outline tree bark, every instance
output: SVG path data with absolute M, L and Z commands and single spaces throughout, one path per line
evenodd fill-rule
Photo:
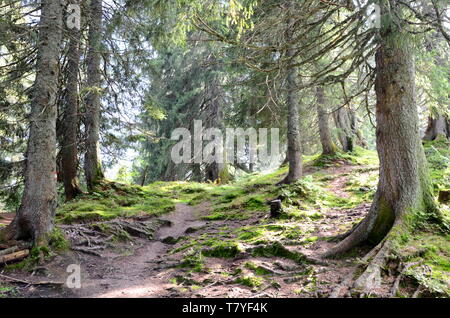
M 288 174 L 284 180 L 280 183 L 290 184 L 295 182 L 301 178 L 303 173 L 302 161 L 301 142 L 299 118 L 299 100 L 297 83 L 298 75 L 298 71 L 297 67 L 290 67 L 287 71 L 287 97 L 286 102 L 288 110 L 288 121 L 287 132 L 288 148 L 287 155 L 289 162 L 289 167 Z M 289 18 L 288 25 L 289 29 L 287 31 L 287 42 L 293 37 L 293 20 Z M 294 49 L 287 49 L 287 57 L 291 59 L 294 57 L 295 53 Z
M 329 257 L 339 255 L 360 244 L 366 242 L 374 245 L 381 242 L 396 224 L 396 228 L 404 229 L 414 225 L 419 210 L 423 221 L 435 222 L 441 219 L 432 194 L 426 160 L 419 133 L 419 119 L 415 96 L 415 78 L 412 51 L 404 41 L 400 41 L 400 37 L 405 37 L 393 24 L 381 31 L 381 43 L 376 55 L 376 65 L 377 73 L 375 85 L 377 99 L 376 110 L 377 128 L 376 132 L 378 153 L 380 160 L 380 175 L 378 187 L 371 209 L 365 219 L 341 242 L 324 255 Z M 398 10 L 398 6 L 391 1 L 391 10 Z
M 78 69 L 79 71 L 80 57 L 79 47 L 80 41 L 80 31 L 75 28 L 67 31 L 70 39 L 67 58 L 68 60 L 66 85 L 64 102 L 63 133 L 61 144 L 61 171 L 60 171 L 64 186 L 66 201 L 70 201 L 82 193 L 77 177 L 78 161 L 78 149 L 77 151 L 78 141 L 79 108 Z M 76 3 L 79 1 L 72 0 L 71 3 Z
M 217 78 L 210 82 L 210 85 L 207 90 L 206 96 L 210 101 L 207 106 L 206 111 L 206 128 L 217 128 L 224 132 L 223 118 L 223 114 L 222 109 L 219 98 L 223 94 L 220 90 L 220 84 Z M 206 164 L 205 169 L 205 177 L 206 181 L 216 182 L 219 179 L 226 166 L 223 162 L 215 162 Z
M 90 7 L 89 34 L 89 48 L 87 56 L 87 80 L 88 92 L 85 101 L 86 112 L 85 115 L 85 121 L 86 139 L 85 144 L 86 151 L 84 161 L 84 168 L 86 181 L 89 191 L 92 191 L 95 185 L 104 178 L 101 165 L 100 156 L 99 131 L 100 129 L 100 115 L 101 105 L 100 92 L 102 83 L 100 71 L 101 52 L 100 54 L 101 45 L 102 11 L 102 4 L 101 0 L 91 0 Z
M 58 86 L 60 45 L 62 36 L 62 3 L 58 0 L 42 0 L 37 50 L 38 54 L 36 66 L 36 76 L 33 88 L 33 97 L 31 102 L 30 129 L 26 156 L 25 185 L 21 203 L 15 218 L 0 236 L 5 240 L 32 239 L 35 245 L 43 245 L 47 243 L 48 235 L 54 227 L 54 217 L 57 203 L 56 180 L 56 132 L 57 98 L 56 94 Z
M 346 107 L 341 107 L 333 113 L 335 124 L 338 130 L 338 138 L 344 152 L 352 152 L 354 148 L 354 144 L 355 130 L 354 132 L 355 124 L 355 118 L 350 109 Z
M 325 108 L 325 94 L 323 85 L 316 88 L 316 105 L 318 117 L 318 121 L 319 131 L 322 148 L 322 155 L 328 156 L 336 154 L 336 146 L 332 140 L 331 133 L 329 126 L 329 116 Z

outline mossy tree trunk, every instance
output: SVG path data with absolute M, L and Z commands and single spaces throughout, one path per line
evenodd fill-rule
M 355 134 L 355 117 L 351 110 L 347 107 L 341 107 L 333 112 L 333 116 L 337 130 L 338 138 L 344 152 L 352 152 L 354 148 Z
M 62 31 L 62 3 L 58 0 L 42 0 L 37 49 L 36 77 L 33 87 L 33 97 L 31 103 L 30 126 L 26 156 L 25 183 L 21 204 L 13 221 L 0 235 L 3 240 L 22 239 L 32 239 L 35 245 L 46 245 L 49 233 L 53 228 L 57 201 L 56 180 L 56 138 L 57 94 L 59 71 L 59 60 Z
M 223 133 L 224 129 L 223 118 L 223 113 L 221 105 L 221 96 L 223 96 L 223 92 L 220 88 L 220 82 L 218 78 L 214 78 L 210 83 L 206 93 L 206 97 L 208 101 L 206 105 L 205 115 L 206 129 L 211 128 L 215 128 L 220 129 Z M 219 180 L 223 172 L 226 168 L 224 162 L 213 162 L 205 164 L 205 177 L 206 181 L 214 182 Z
M 66 30 L 69 38 L 69 46 L 67 55 L 66 80 L 66 85 L 64 97 L 64 114 L 62 124 L 62 135 L 60 155 L 61 157 L 61 170 L 60 172 L 64 186 L 66 201 L 70 201 L 82 193 L 77 177 L 78 165 L 78 143 L 79 111 L 79 92 L 78 85 L 79 77 L 78 75 L 80 63 L 80 31 L 75 28 Z M 69 3 L 78 3 L 78 0 L 73 0 Z
M 101 83 L 102 85 L 100 70 L 101 50 L 102 8 L 102 0 L 91 0 L 90 5 L 89 30 L 88 43 L 89 41 L 89 48 L 87 56 L 87 84 L 88 92 L 85 99 L 85 124 L 86 136 L 85 145 L 86 151 L 84 161 L 84 168 L 86 181 L 89 191 L 92 191 L 94 186 L 104 178 L 100 158 L 100 144 L 99 140 L 101 101 Z
M 299 118 L 299 104 L 298 87 L 297 83 L 298 79 L 298 71 L 297 67 L 290 67 L 286 72 L 287 92 L 286 101 L 288 112 L 287 138 L 288 146 L 287 156 L 289 163 L 289 167 L 288 174 L 282 182 L 288 184 L 293 183 L 300 179 L 303 173 L 302 160 L 301 142 Z M 285 40 L 289 41 L 292 39 L 294 32 L 294 20 L 290 18 L 288 22 L 287 39 Z M 288 49 L 286 53 L 288 59 L 294 59 L 295 51 L 296 50 Z
M 337 150 L 337 148 L 333 141 L 331 136 L 331 132 L 329 126 L 329 116 L 326 110 L 325 95 L 324 87 L 319 85 L 316 89 L 316 106 L 317 110 L 319 131 L 322 148 L 322 155 L 331 156 L 335 154 Z
M 436 207 L 432 193 L 426 159 L 419 135 L 419 119 L 415 96 L 415 85 L 414 64 L 412 50 L 407 41 L 407 35 L 399 29 L 393 22 L 381 29 L 380 46 L 376 54 L 376 65 L 377 73 L 375 86 L 377 99 L 376 110 L 377 128 L 376 132 L 377 142 L 377 148 L 380 160 L 380 175 L 378 187 L 372 206 L 366 218 L 347 235 L 343 241 L 326 253 L 328 257 L 341 254 L 362 243 L 378 244 L 388 237 L 387 242 L 391 240 L 396 233 L 409 230 L 416 225 L 418 221 L 435 221 L 440 219 L 439 211 Z M 398 4 L 391 2 L 388 6 L 384 0 L 382 6 L 386 21 L 400 14 Z M 363 281 L 367 283 L 366 278 L 376 276 L 379 266 L 376 271 L 365 275 Z M 385 254 L 388 245 L 384 245 L 383 252 Z

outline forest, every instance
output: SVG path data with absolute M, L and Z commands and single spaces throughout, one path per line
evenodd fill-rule
M 0 298 L 242 298 L 450 298 L 450 0 L 0 0 Z

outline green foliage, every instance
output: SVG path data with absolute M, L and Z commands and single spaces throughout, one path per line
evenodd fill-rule
M 57 251 L 64 251 L 69 249 L 70 245 L 69 241 L 66 238 L 64 234 L 60 229 L 56 227 L 51 233 L 49 236 L 49 246 L 52 250 Z
M 0 284 L 0 298 L 8 298 L 15 297 L 19 296 L 19 290 L 17 287 Z

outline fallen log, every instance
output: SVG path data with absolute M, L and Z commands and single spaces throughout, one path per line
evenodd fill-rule
M 19 246 L 12 246 L 14 247 L 7 248 L 3 250 L 0 250 L 0 256 L 1 256 L 13 253 L 19 250 Z
M 1 274 L 0 273 L 0 278 L 1 278 L 11 283 L 19 283 L 29 285 L 53 285 L 60 286 L 65 284 L 65 282 L 44 281 L 33 282 L 15 278 Z
M 9 262 L 23 259 L 29 255 L 29 251 L 30 250 L 26 249 L 2 256 L 0 256 L 0 263 L 5 263 Z

